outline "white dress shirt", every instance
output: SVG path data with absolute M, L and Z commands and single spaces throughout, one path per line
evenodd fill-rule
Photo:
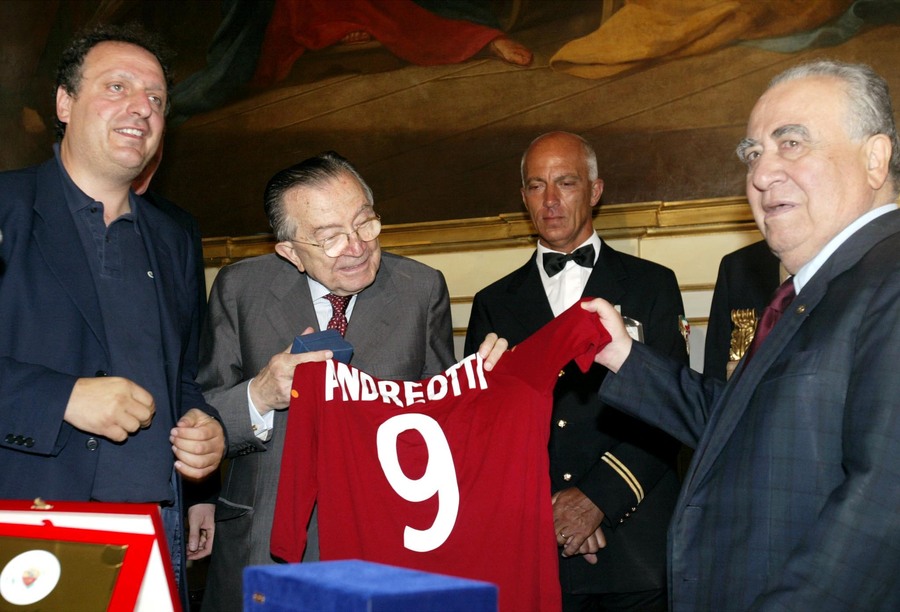
M 564 269 L 553 277 L 548 276 L 543 265 L 543 254 L 548 253 L 560 253 L 542 245 L 539 240 L 537 247 L 536 263 L 542 283 L 555 318 L 577 302 L 581 297 L 593 269 L 579 265 L 573 261 L 567 261 Z M 590 244 L 594 246 L 595 256 L 594 265 L 599 257 L 602 242 L 596 232 L 577 248 Z

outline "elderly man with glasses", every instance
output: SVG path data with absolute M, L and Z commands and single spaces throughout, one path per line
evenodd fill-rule
M 440 373 L 455 362 L 447 285 L 441 273 L 413 260 L 382 252 L 378 240 L 381 228 L 370 188 L 351 164 L 335 152 L 326 152 L 277 173 L 268 183 L 265 194 L 265 210 L 276 237 L 275 253 L 245 260 L 221 269 L 211 290 L 208 315 L 201 339 L 201 363 L 199 379 L 208 402 L 219 409 L 228 431 L 230 461 L 212 523 L 212 505 L 194 506 L 190 519 L 193 532 L 201 528 L 206 536 L 205 551 L 212 549 L 212 532 L 217 532 L 203 603 L 203 610 L 241 610 L 241 575 L 244 566 L 271 563 L 270 537 L 293 373 L 299 363 L 331 358 L 331 350 L 291 355 L 290 347 L 295 335 L 328 328 L 339 329 L 354 348 L 351 364 L 381 379 L 420 380 Z M 309 542 L 303 561 L 319 558 L 315 514 L 308 528 Z M 481 353 L 493 364 L 506 346 L 491 334 Z

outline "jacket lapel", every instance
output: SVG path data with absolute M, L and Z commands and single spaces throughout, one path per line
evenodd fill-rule
M 748 408 L 755 390 L 768 370 L 785 349 L 805 320 L 814 310 L 824 297 L 831 280 L 854 265 L 879 241 L 900 230 L 900 210 L 887 214 L 871 222 L 856 232 L 831 256 L 806 285 L 776 325 L 753 357 L 749 365 L 742 361 L 713 410 L 707 428 L 707 442 L 700 444 L 701 452 L 695 463 L 695 468 L 686 488 L 695 488 L 708 473 Z
M 362 354 L 379 354 L 378 346 L 385 334 L 396 333 L 396 321 L 393 320 L 396 315 L 395 301 L 406 298 L 404 289 L 395 283 L 393 262 L 383 254 L 381 263 L 372 285 L 357 294 L 346 335 L 348 341 Z
M 520 326 L 522 336 L 517 338 L 508 338 L 512 344 L 516 344 L 553 319 L 553 313 L 546 295 L 536 264 L 537 251 L 535 251 L 529 261 L 523 266 L 514 272 L 507 287 L 508 297 L 501 306 L 507 310 L 508 316 Z
M 316 331 L 320 331 L 317 316 L 313 304 L 308 281 L 306 275 L 299 272 L 293 265 L 286 261 L 280 260 L 283 265 L 280 265 L 270 284 L 270 290 L 272 298 L 267 305 L 265 315 L 268 319 L 272 328 L 279 335 L 284 332 L 278 330 L 292 330 L 294 336 L 302 333 L 306 327 L 311 327 Z M 293 341 L 293 336 L 286 341 Z M 282 349 L 288 348 L 286 344 Z
M 599 255 L 587 282 L 582 297 L 600 297 L 614 305 L 620 304 L 621 300 L 625 294 L 625 279 L 627 275 L 617 252 L 601 240 L 602 244 Z
M 138 210 L 136 218 L 154 278 L 163 354 L 165 358 L 165 372 L 167 379 L 173 416 L 176 422 L 180 414 L 180 408 L 177 404 L 180 391 L 179 369 L 182 362 L 181 355 L 183 336 L 178 320 L 179 306 L 179 295 L 192 295 L 184 285 L 183 271 L 176 269 L 176 256 L 172 251 L 164 229 L 169 218 L 162 218 L 165 214 L 143 202 L 136 203 L 134 198 L 131 205 Z M 186 270 L 187 262 L 183 262 Z
M 55 276 L 57 281 L 75 305 L 85 320 L 109 359 L 109 353 L 94 282 L 74 220 L 67 205 L 56 159 L 51 159 L 38 170 L 34 210 L 37 216 L 33 231 L 34 238 L 48 267 Z

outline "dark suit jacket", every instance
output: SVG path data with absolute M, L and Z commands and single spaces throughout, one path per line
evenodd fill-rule
M 759 241 L 724 256 L 721 260 L 711 306 L 705 345 L 704 374 L 714 377 L 722 381 L 726 381 L 726 367 L 729 361 L 732 328 L 731 312 L 735 309 L 755 309 L 757 317 L 761 316 L 773 293 L 780 283 L 779 261 L 764 241 Z
M 201 325 L 205 318 L 207 303 L 207 295 L 205 277 L 205 265 L 202 241 L 202 237 L 197 219 L 191 213 L 161 195 L 151 190 L 144 193 L 142 198 L 175 220 L 177 224 L 188 232 L 190 236 L 194 257 L 198 301 L 199 319 Z M 199 482 L 184 480 L 184 504 L 186 508 L 198 503 L 215 503 L 220 489 L 220 470 Z
M 0 253 L 5 265 L 0 281 L 0 464 L 0 497 L 26 499 L 38 496 L 63 500 L 88 500 L 95 478 L 98 453 L 91 449 L 110 442 L 74 428 L 62 420 L 66 405 L 77 378 L 96 376 L 98 372 L 113 371 L 93 280 L 72 215 L 65 203 L 62 178 L 55 158 L 42 165 L 0 175 L 0 227 L 5 234 Z M 212 413 L 194 380 L 197 364 L 198 318 L 196 277 L 189 236 L 170 217 L 145 204 L 141 209 L 141 227 L 150 262 L 159 279 L 157 289 L 169 399 L 175 421 L 192 406 Z M 152 458 L 153 468 L 170 472 L 175 458 L 166 445 Z M 115 486 L 124 491 L 141 491 L 141 473 Z
M 552 491 L 577 486 L 606 513 L 603 529 L 609 546 L 599 552 L 599 564 L 591 565 L 579 557 L 560 560 L 562 589 L 571 593 L 628 592 L 661 588 L 665 585 L 665 534 L 679 486 L 674 466 L 678 445 L 672 438 L 608 407 L 597 399 L 596 392 L 607 371 L 596 364 L 584 375 L 571 363 L 556 386 L 549 450 Z M 622 313 L 643 323 L 647 343 L 681 361 L 687 361 L 686 344 L 679 331 L 678 317 L 684 312 L 675 274 L 662 266 L 618 252 L 604 243 L 583 295 L 603 298 L 621 306 Z M 554 318 L 533 257 L 524 266 L 475 294 L 467 336 L 466 353 L 474 352 L 486 333 L 494 331 L 515 345 Z M 645 497 L 639 505 L 633 491 L 614 468 L 600 458 L 607 451 L 624 464 L 644 489 Z
M 252 430 L 248 409 L 247 390 L 249 382 L 277 352 L 283 352 L 306 327 L 319 328 L 306 277 L 275 253 L 242 261 L 221 269 L 213 285 L 201 348 L 200 380 L 209 402 L 219 408 L 229 433 L 229 462 L 216 512 L 217 529 L 204 600 L 204 610 L 222 611 L 241 610 L 241 571 L 248 565 L 272 563 L 269 544 L 288 410 L 275 411 L 272 438 L 267 442 L 260 441 Z M 355 348 L 351 364 L 379 378 L 416 381 L 442 372 L 454 362 L 448 289 L 441 273 L 415 261 L 383 252 L 381 265 L 374 283 L 358 295 L 345 337 Z
M 900 507 L 900 375 L 900 210 L 871 221 L 847 240 L 809 281 L 746 366 L 742 361 L 727 385 L 701 376 L 637 344 L 617 375 L 608 376 L 600 392 L 605 400 L 698 446 L 678 502 L 669 535 L 670 602 L 675 612 L 703 610 L 807 610 L 821 612 L 856 610 L 900 610 L 900 521 L 897 514 Z

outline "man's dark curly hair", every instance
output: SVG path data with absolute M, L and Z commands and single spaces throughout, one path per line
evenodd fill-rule
M 165 45 L 160 37 L 148 31 L 137 23 L 123 25 L 99 25 L 78 34 L 63 52 L 57 68 L 56 88 L 61 87 L 72 96 L 77 96 L 83 75 L 83 63 L 90 50 L 99 43 L 108 41 L 128 43 L 141 47 L 154 55 L 162 68 L 166 83 L 167 91 L 171 91 L 173 84 L 173 77 L 170 67 L 170 63 L 173 53 Z M 56 118 L 56 136 L 61 140 L 65 132 L 66 124 Z M 165 114 L 169 114 L 170 106 L 169 97 L 167 97 Z

